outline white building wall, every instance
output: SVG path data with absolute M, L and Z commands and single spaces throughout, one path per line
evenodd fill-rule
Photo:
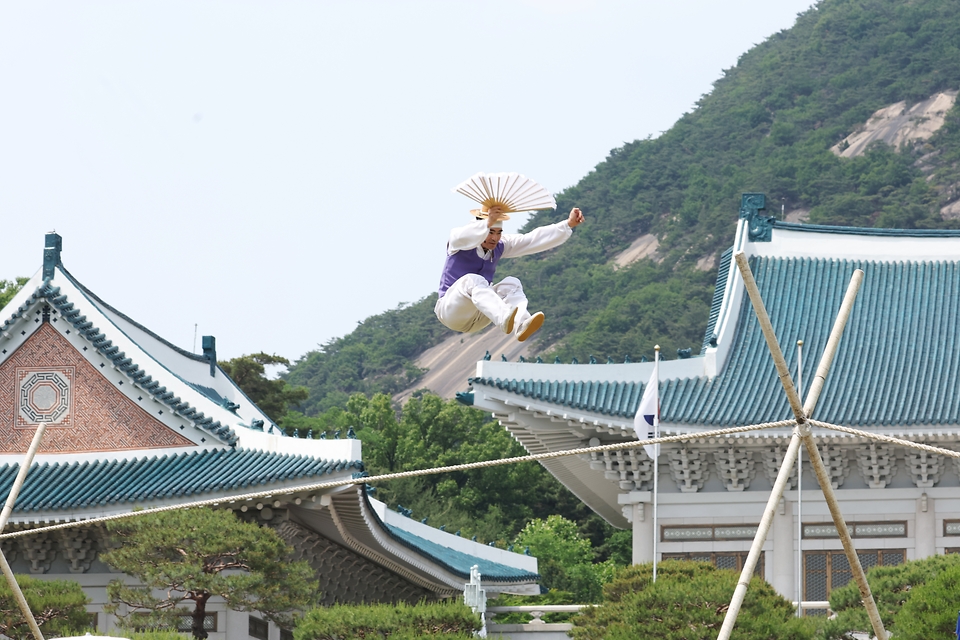
M 960 495 L 955 487 L 938 488 L 862 489 L 836 491 L 847 523 L 905 522 L 907 535 L 900 537 L 854 537 L 854 547 L 861 550 L 904 550 L 906 560 L 920 559 L 960 547 L 960 536 L 944 536 L 944 521 L 960 520 Z M 769 494 L 765 491 L 737 493 L 703 492 L 684 494 L 663 494 L 659 496 L 660 512 L 658 528 L 686 526 L 757 525 Z M 802 551 L 841 551 L 842 546 L 838 538 L 799 538 L 796 490 L 785 492 L 784 499 L 775 512 L 770 532 L 764 545 L 764 577 L 780 593 L 791 601 L 796 598 L 798 548 Z M 753 540 L 726 540 L 706 541 L 659 541 L 659 555 L 686 553 L 747 553 Z M 803 524 L 833 524 L 820 490 L 803 491 Z M 642 547 L 634 549 L 635 562 L 648 562 L 652 553 L 652 517 L 634 524 L 634 541 Z M 622 501 L 626 502 L 631 494 L 623 494 Z M 648 492 L 633 492 L 637 497 Z M 645 511 L 650 514 L 649 501 Z
M 937 554 L 937 546 L 936 541 L 937 537 L 935 503 L 934 499 L 924 492 L 916 502 L 916 509 L 915 518 L 916 522 L 915 533 L 915 558 L 920 559 Z
M 797 527 L 796 522 L 796 515 L 792 505 L 787 505 L 785 500 L 782 500 L 775 512 L 770 533 L 773 540 L 773 548 L 767 559 L 765 570 L 765 578 L 781 594 L 793 599 L 796 589 L 796 547 L 795 543 Z

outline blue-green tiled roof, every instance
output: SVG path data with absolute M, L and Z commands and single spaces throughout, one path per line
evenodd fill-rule
M 206 493 L 255 487 L 281 481 L 314 477 L 354 468 L 362 471 L 363 465 L 358 461 L 332 461 L 303 456 L 231 448 L 122 460 L 63 463 L 33 463 L 14 508 L 14 512 L 23 512 L 91 508 L 106 505 L 201 495 Z M 8 493 L 20 465 L 0 465 L 0 496 Z
M 796 340 L 804 340 L 804 381 L 810 383 L 854 268 L 864 269 L 865 278 L 815 413 L 819 420 L 850 425 L 954 425 L 960 423 L 960 278 L 960 262 L 886 263 L 816 259 L 753 258 L 750 263 L 791 371 L 796 372 Z M 664 423 L 714 426 L 747 424 L 789 418 L 791 414 L 753 311 L 745 298 L 728 360 L 719 376 L 664 381 L 661 388 L 661 416 Z M 575 383 L 474 379 L 475 384 L 495 386 L 541 401 L 606 415 L 632 417 L 643 383 L 603 383 L 601 366 L 596 368 L 599 381 Z
M 813 259 L 754 258 L 750 263 L 791 371 L 796 371 L 796 340 L 805 340 L 804 379 L 810 383 L 853 270 L 864 269 L 865 278 L 815 413 L 817 418 L 829 422 L 862 425 L 919 425 L 958 424 L 960 418 L 960 264 L 954 262 L 886 263 Z M 730 358 L 722 373 L 714 379 L 671 380 L 663 386 L 663 421 L 706 424 L 741 424 L 788 418 L 791 414 L 756 319 L 748 301 L 744 300 Z
M 455 575 L 469 580 L 471 567 L 477 565 L 484 581 L 497 582 L 522 582 L 539 580 L 539 575 L 531 572 L 474 556 L 439 544 L 382 521 L 370 501 L 366 491 L 361 491 L 362 498 L 365 502 L 368 512 L 372 514 L 376 522 L 391 538 L 420 555 L 432 560 Z
M 774 229 L 812 233 L 893 237 L 954 238 L 960 237 L 960 229 L 906 229 L 859 227 L 802 223 L 795 223 L 773 220 L 772 224 Z
M 483 581 L 499 582 L 537 581 L 540 575 L 474 556 L 452 549 L 418 536 L 392 525 L 382 523 L 385 530 L 391 537 L 403 545 L 420 554 L 430 558 L 454 574 L 468 580 L 472 566 L 477 565 Z
M 576 382 L 541 380 L 506 380 L 487 378 L 469 378 L 470 383 L 494 387 L 521 395 L 525 397 L 578 410 L 612 416 L 628 417 L 633 418 L 643 392 L 644 382 L 609 382 L 601 380 L 582 382 Z

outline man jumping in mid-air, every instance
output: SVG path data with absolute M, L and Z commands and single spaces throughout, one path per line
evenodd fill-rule
M 442 273 L 435 313 L 442 324 L 457 332 L 476 332 L 493 322 L 506 334 L 515 334 L 519 341 L 524 342 L 542 326 L 545 316 L 541 311 L 531 315 L 527 309 L 527 299 L 519 280 L 511 275 L 494 285 L 493 278 L 500 259 L 533 254 L 559 246 L 571 236 L 573 228 L 585 221 L 579 208 L 572 209 L 567 220 L 535 229 L 525 234 L 502 234 L 503 213 L 501 207 L 495 205 L 478 211 L 474 222 L 452 230 L 447 243 L 447 256 Z

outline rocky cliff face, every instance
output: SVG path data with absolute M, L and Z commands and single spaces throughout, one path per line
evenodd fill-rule
M 956 103 L 958 90 L 951 90 L 937 93 L 911 106 L 904 100 L 878 110 L 860 127 L 831 148 L 832 152 L 842 158 L 854 158 L 863 155 L 871 144 L 880 142 L 891 146 L 898 151 L 911 150 L 919 156 L 915 164 L 927 175 L 928 180 L 939 195 L 941 203 L 940 213 L 944 220 L 960 220 L 960 183 L 953 180 L 937 180 L 938 173 L 943 175 L 940 149 L 927 149 L 927 143 L 945 124 L 949 113 Z
M 900 101 L 876 111 L 863 126 L 843 139 L 830 150 L 841 157 L 850 158 L 862 155 L 870 144 L 880 141 L 899 149 L 901 145 L 926 141 L 944 125 L 947 112 L 954 106 L 958 91 L 948 91 L 938 93 L 923 101 L 908 107 L 906 101 Z
M 402 404 L 418 389 L 427 389 L 443 398 L 453 398 L 457 392 L 465 390 L 468 386 L 467 379 L 475 374 L 477 362 L 481 360 L 489 353 L 490 357 L 498 360 L 504 357 L 509 361 L 516 362 L 521 356 L 529 358 L 533 341 L 520 343 L 511 335 L 505 335 L 494 327 L 489 327 L 483 331 L 472 334 L 455 334 L 421 354 L 415 362 L 416 366 L 428 370 L 424 377 L 413 386 L 394 396 L 394 400 Z

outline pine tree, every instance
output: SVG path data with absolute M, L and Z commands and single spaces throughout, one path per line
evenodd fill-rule
M 76 632 L 87 628 L 91 622 L 91 615 L 86 612 L 85 605 L 89 601 L 78 582 L 66 580 L 44 580 L 25 575 L 17 575 L 17 581 L 37 622 L 45 636 Z M 6 581 L 0 579 L 0 634 L 15 640 L 32 638 L 31 632 Z
M 280 626 L 291 627 L 294 613 L 314 605 L 318 598 L 318 584 L 308 563 L 289 561 L 290 548 L 273 530 L 240 520 L 229 510 L 189 509 L 130 518 L 110 523 L 109 528 L 121 547 L 100 556 L 108 565 L 139 580 L 142 586 L 129 586 L 121 580 L 113 580 L 106 589 L 111 602 L 104 610 L 119 616 L 122 626 L 134 628 L 175 628 L 180 616 L 189 613 L 192 617 L 192 633 L 195 638 L 207 638 L 203 623 L 210 597 L 222 597 L 230 610 L 257 611 Z M 186 602 L 193 602 L 192 612 L 180 607 Z M 125 615 L 118 614 L 121 603 L 129 608 Z M 166 597 L 155 597 L 161 591 Z

